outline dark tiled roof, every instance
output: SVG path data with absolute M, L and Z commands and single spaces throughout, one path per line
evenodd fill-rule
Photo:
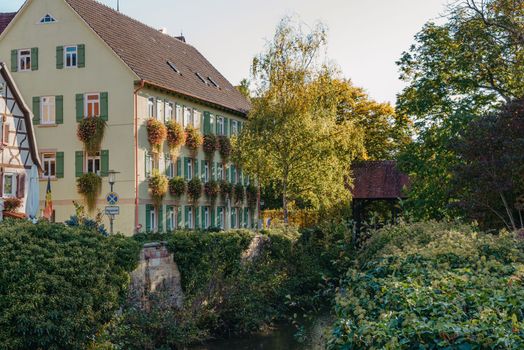
M 14 17 L 15 17 L 16 13 L 17 12 L 12 12 L 14 13 L 0 13 L 0 34 L 2 33 Z
M 206 59 L 197 49 L 181 40 L 161 32 L 93 0 L 65 0 L 84 20 L 140 78 L 148 83 L 189 97 L 244 114 L 249 110 L 250 104 Z M 217 83 L 219 88 L 215 87 L 212 83 L 206 84 L 195 74 L 200 74 L 205 80 L 209 77 Z M 181 74 L 176 73 L 168 64 L 168 60 L 173 63 Z
M 409 177 L 398 170 L 394 161 L 368 161 L 354 164 L 352 168 L 354 179 L 354 187 L 352 191 L 353 198 L 358 199 L 387 199 L 406 198 L 404 192 L 404 188 L 409 185 Z

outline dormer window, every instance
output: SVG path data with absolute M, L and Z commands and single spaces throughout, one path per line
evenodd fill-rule
M 52 16 L 49 14 L 47 14 L 41 18 L 39 22 L 39 23 L 44 24 L 56 22 L 56 19 Z
M 167 63 L 177 74 L 181 75 L 181 73 L 173 62 L 169 61 L 167 61 Z
M 207 81 L 204 79 L 202 75 L 197 72 L 195 74 L 204 84 L 208 85 Z
M 211 84 L 217 88 L 219 88 L 218 82 L 217 84 L 211 77 L 206 78 L 208 79 Z

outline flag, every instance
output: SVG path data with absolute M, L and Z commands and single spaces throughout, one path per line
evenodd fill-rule
M 53 212 L 52 196 L 51 187 L 50 177 L 48 177 L 48 181 L 47 186 L 45 200 L 45 207 L 43 213 L 43 217 L 47 219 L 47 220 L 51 220 Z

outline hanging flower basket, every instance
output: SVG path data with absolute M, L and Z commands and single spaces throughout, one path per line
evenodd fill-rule
M 79 194 L 83 196 L 87 207 L 89 212 L 92 212 L 96 207 L 96 201 L 101 192 L 102 182 L 101 177 L 94 173 L 85 173 L 77 179 L 77 189 Z
M 216 200 L 220 191 L 220 187 L 218 182 L 214 180 L 211 180 L 204 184 L 204 191 L 206 195 L 209 199 L 212 206 L 216 203 Z
M 185 144 L 186 146 L 190 151 L 194 159 L 196 156 L 198 152 L 199 147 L 203 144 L 203 138 L 199 131 L 192 126 L 188 125 L 185 130 L 186 134 L 186 140 Z
M 218 148 L 218 141 L 217 137 L 213 134 L 209 134 L 204 136 L 203 145 L 203 149 L 205 154 L 208 161 L 212 161 L 214 157 L 214 155 Z
M 83 118 L 78 124 L 77 129 L 77 136 L 84 145 L 84 149 L 89 155 L 93 155 L 100 150 L 102 141 L 104 136 L 105 130 L 107 123 L 102 119 L 98 117 Z
M 154 169 L 149 179 L 148 185 L 151 196 L 154 202 L 157 207 L 161 205 L 163 199 L 167 193 L 168 189 L 168 180 L 166 176 L 162 174 L 156 169 Z
M 233 192 L 233 188 L 232 184 L 225 180 L 221 180 L 220 183 L 220 191 L 221 195 L 224 200 L 229 197 L 230 199 L 232 196 Z
M 193 179 L 188 182 L 188 187 L 187 192 L 192 202 L 195 204 L 197 203 L 202 194 L 202 183 L 199 177 L 193 177 Z
M 244 201 L 245 196 L 244 187 L 241 183 L 237 183 L 234 188 L 235 200 L 236 203 L 239 203 Z
M 181 146 L 185 143 L 186 139 L 186 135 L 183 128 L 180 124 L 172 120 L 168 120 L 165 125 L 167 132 L 167 142 L 172 159 L 175 159 L 178 155 L 179 150 Z
M 21 207 L 22 203 L 22 200 L 19 198 L 6 198 L 4 201 L 4 211 L 11 212 L 17 212 L 17 210 Z
M 247 202 L 249 207 L 253 209 L 254 208 L 256 207 L 257 203 L 257 194 L 258 192 L 257 187 L 250 183 L 246 188 L 245 193 L 246 191 Z
M 169 180 L 169 193 L 173 196 L 178 198 L 185 194 L 187 190 L 187 184 L 185 180 L 181 177 L 175 177 Z
M 149 118 L 147 122 L 147 126 L 148 140 L 151 146 L 152 152 L 158 154 L 161 152 L 163 142 L 164 142 L 167 136 L 167 131 L 165 125 L 160 121 L 153 118 Z
M 232 151 L 232 146 L 229 138 L 225 136 L 219 136 L 218 139 L 218 149 L 222 159 L 222 163 L 225 164 L 227 163 L 231 155 Z

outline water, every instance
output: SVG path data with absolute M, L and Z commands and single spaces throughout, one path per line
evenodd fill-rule
M 325 339 L 325 328 L 330 325 L 330 316 L 320 316 L 314 321 L 306 325 L 305 332 L 307 339 L 303 342 L 299 342 L 295 336 L 297 329 L 291 325 L 287 324 L 280 325 L 268 332 L 259 334 L 252 334 L 242 337 L 213 341 L 200 345 L 191 348 L 191 350 L 322 350 Z

